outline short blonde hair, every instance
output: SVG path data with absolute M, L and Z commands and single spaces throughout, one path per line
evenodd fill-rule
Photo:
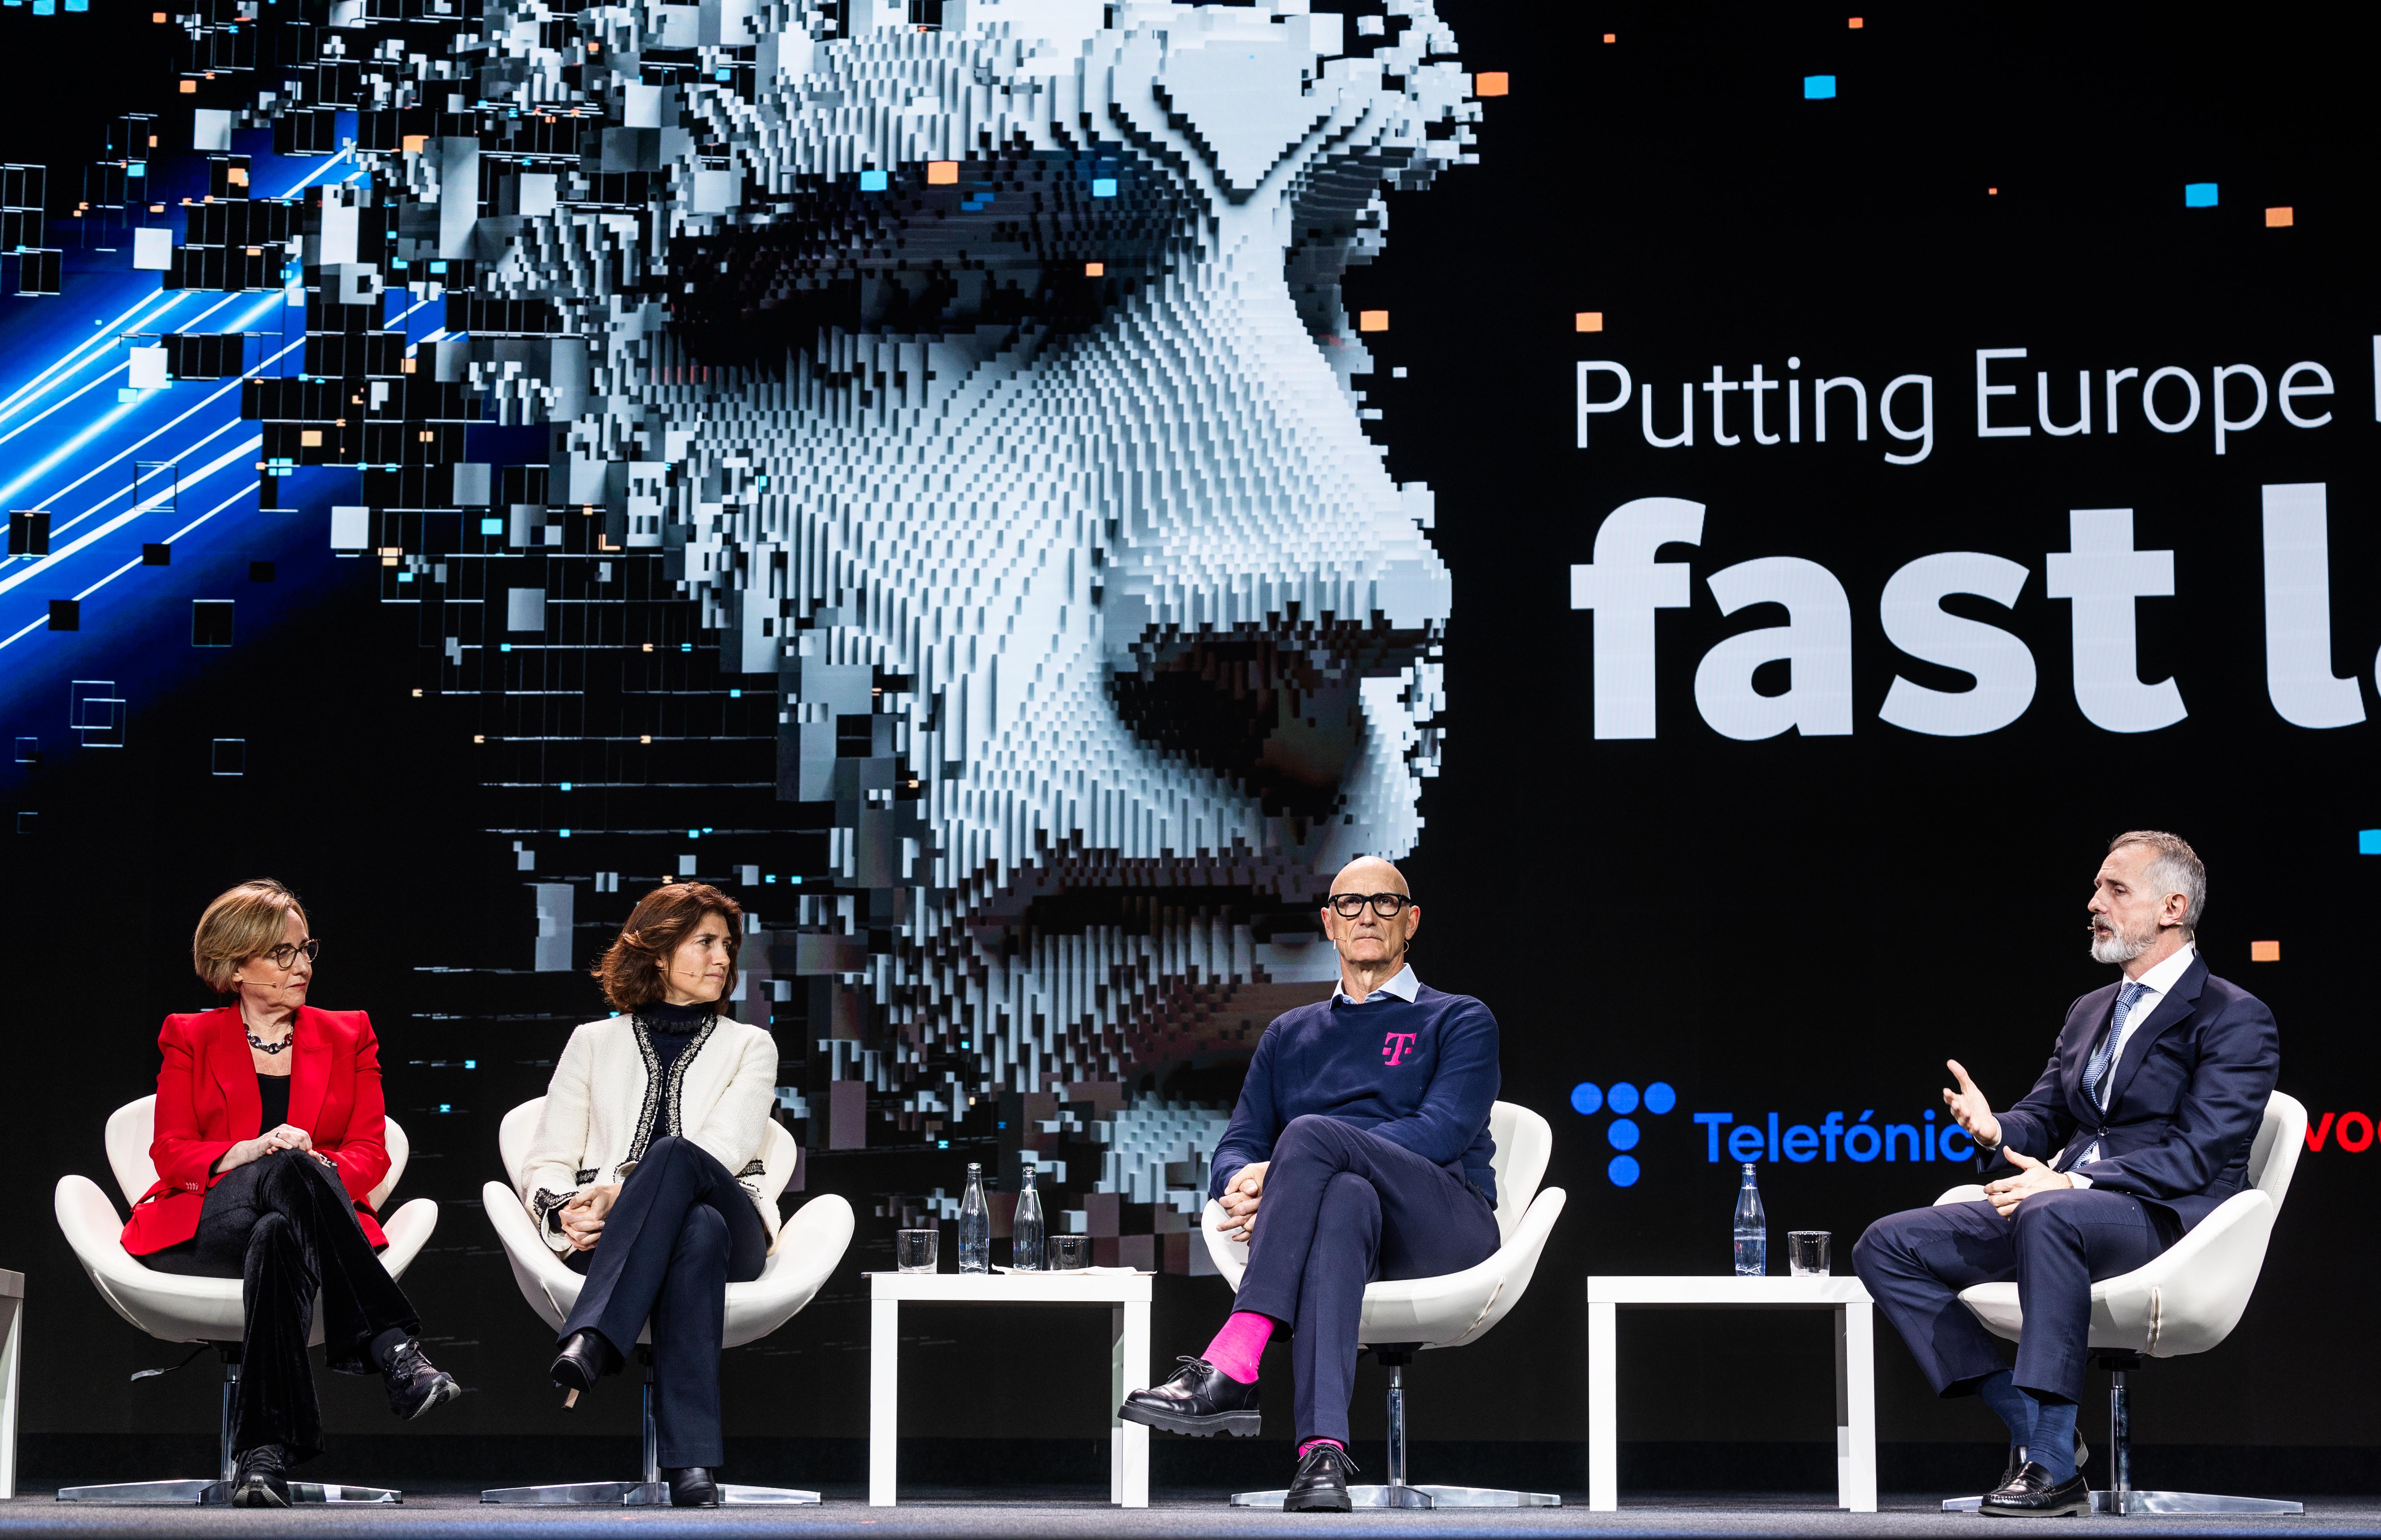
M 245 882 L 216 897 L 204 910 L 192 938 L 192 959 L 197 976 L 220 994 L 235 993 L 234 972 L 242 963 L 282 943 L 286 914 L 295 913 L 303 923 L 308 920 L 297 897 L 283 883 L 267 878 Z

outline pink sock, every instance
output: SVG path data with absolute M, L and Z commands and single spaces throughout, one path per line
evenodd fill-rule
M 1298 1447 L 1297 1456 L 1301 1461 L 1315 1448 L 1325 1444 L 1345 1453 L 1345 1444 L 1337 1438 L 1319 1437 L 1307 1440 Z
M 1258 1379 L 1261 1356 L 1276 1325 L 1272 1318 L 1258 1313 L 1236 1311 L 1229 1316 L 1203 1356 L 1220 1372 L 1241 1384 L 1252 1384 Z

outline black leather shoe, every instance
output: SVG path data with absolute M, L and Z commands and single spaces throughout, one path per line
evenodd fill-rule
M 2045 1467 L 2030 1460 L 2021 1469 L 2016 1479 L 1984 1497 L 1979 1510 L 1985 1516 L 2029 1518 L 2070 1516 L 2088 1513 L 2091 1508 L 2090 1492 L 2086 1480 L 2080 1473 L 2062 1483 L 2053 1484 Z
M 1257 1385 L 1239 1383 L 1201 1358 L 1183 1357 L 1178 1361 L 1184 1366 L 1161 1385 L 1130 1393 L 1118 1412 L 1119 1419 L 1154 1428 L 1197 1436 L 1208 1436 L 1219 1433 L 1246 1436 L 1257 1435 L 1261 1429 Z
M 1343 1449 L 1327 1443 L 1315 1445 L 1300 1462 L 1283 1502 L 1284 1512 L 1301 1511 L 1350 1512 L 1351 1508 L 1347 1477 L 1359 1469 Z
M 247 1509 L 288 1508 L 292 1504 L 282 1448 L 276 1445 L 265 1445 L 239 1453 L 232 1486 L 231 1506 Z
M 591 1329 L 580 1329 L 565 1340 L 549 1371 L 554 1387 L 566 1391 L 565 1410 L 574 1408 L 580 1394 L 592 1388 L 600 1376 L 611 1369 L 609 1346 L 601 1334 Z
M 717 1507 L 720 1502 L 720 1495 L 712 1472 L 702 1466 L 678 1469 L 663 1469 L 662 1473 L 669 1489 L 671 1507 Z
M 422 1353 L 417 1339 L 408 1338 L 391 1353 L 383 1372 L 392 1413 L 403 1420 L 415 1419 L 441 1404 L 458 1399 L 463 1390 L 451 1375 L 433 1366 Z
M 1997 1491 L 2017 1480 L 2028 1458 L 2028 1451 L 2023 1445 L 2012 1445 L 2009 1448 L 2004 1470 L 1997 1483 L 1987 1491 Z M 2074 1465 L 2080 1473 L 2088 1463 L 2090 1449 L 2079 1430 L 2074 1438 Z

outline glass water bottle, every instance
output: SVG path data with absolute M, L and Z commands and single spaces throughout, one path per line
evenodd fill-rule
M 1044 1217 L 1036 1189 L 1034 1167 L 1024 1167 L 1012 1226 L 1012 1265 L 1017 1271 L 1042 1270 L 1044 1266 Z
M 991 1226 L 989 1209 L 983 1184 L 981 1164 L 971 1162 L 967 1167 L 967 1183 L 958 1219 L 959 1269 L 962 1274 L 987 1274 L 990 1270 Z
M 1740 1277 L 1761 1277 L 1766 1274 L 1766 1222 L 1752 1163 L 1742 1166 L 1742 1180 L 1734 1214 L 1734 1273 Z

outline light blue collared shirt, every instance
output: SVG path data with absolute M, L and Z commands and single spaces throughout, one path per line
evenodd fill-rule
M 1393 996 L 1410 1004 L 1416 999 L 1421 984 L 1410 965 L 1407 964 L 1395 975 L 1368 995 L 1364 1001 L 1357 1001 L 1347 996 L 1343 987 L 1336 988 L 1330 1003 L 1336 1005 L 1341 1003 L 1355 1005 L 1368 1004 L 1385 995 Z

